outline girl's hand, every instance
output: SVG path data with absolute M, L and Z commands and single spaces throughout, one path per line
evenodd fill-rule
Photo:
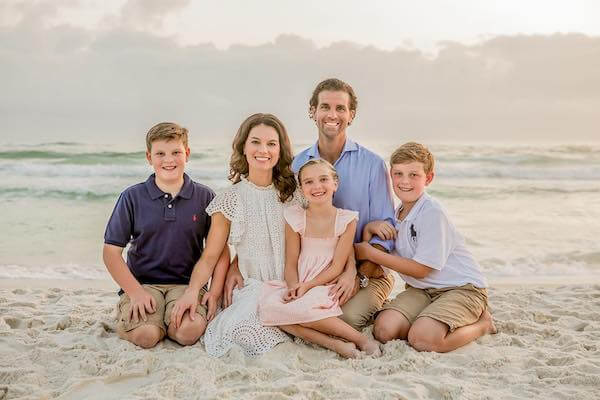
M 208 309 L 206 318 L 207 322 L 211 321 L 215 315 L 218 307 L 221 300 L 221 296 L 219 296 L 215 293 L 209 292 L 205 293 L 202 299 L 201 305 L 207 306 L 207 310 Z
M 312 288 L 311 287 L 307 282 L 300 284 L 296 290 L 296 299 L 300 298 L 301 297 L 308 291 Z
M 364 241 L 359 243 L 354 244 L 355 256 L 356 258 L 360 260 L 364 260 L 369 258 L 369 255 L 372 249 L 372 247 L 368 242 Z
M 282 298 L 283 302 L 286 303 L 290 302 L 296 299 L 297 297 L 297 290 L 300 285 L 299 283 L 296 284 L 288 288 L 286 292 L 284 294 Z
M 171 323 L 175 323 L 175 328 L 178 329 L 181 325 L 184 313 L 189 310 L 189 316 L 192 321 L 195 320 L 196 314 L 196 310 L 199 303 L 198 299 L 199 291 L 192 289 L 188 287 L 185 291 L 183 295 L 177 300 L 172 310 L 171 315 Z

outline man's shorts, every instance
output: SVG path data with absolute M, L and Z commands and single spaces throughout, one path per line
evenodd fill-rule
M 412 287 L 407 284 L 405 290 L 383 306 L 382 310 L 392 309 L 402 313 L 412 325 L 418 317 L 429 317 L 448 325 L 451 332 L 458 328 L 475 323 L 487 307 L 487 288 L 478 288 L 470 284 L 458 287 L 421 289 Z
M 142 286 L 154 299 L 156 303 L 156 310 L 153 314 L 146 311 L 147 322 L 141 319 L 136 323 L 132 320 L 128 322 L 130 307 L 131 305 L 129 296 L 125 293 L 121 294 L 117 309 L 117 331 L 127 332 L 144 325 L 151 324 L 159 327 L 166 333 L 169 325 L 172 309 L 176 302 L 184 293 L 188 285 L 179 285 L 169 284 L 159 285 L 143 284 Z M 197 307 L 196 312 L 206 319 L 207 308 L 200 304 Z M 204 288 L 199 292 L 199 302 L 206 292 Z

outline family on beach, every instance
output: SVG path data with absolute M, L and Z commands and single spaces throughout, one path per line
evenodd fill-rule
M 174 123 L 158 123 L 146 135 L 146 157 L 155 172 L 145 182 L 129 187 L 121 194 L 105 229 L 103 258 L 109 272 L 121 289 L 116 326 L 120 337 L 142 347 L 151 348 L 166 336 L 183 345 L 192 345 L 202 337 L 209 355 L 222 356 L 235 346 L 251 357 L 264 353 L 295 336 L 350 358 L 381 355 L 380 344 L 397 339 L 405 340 L 418 351 L 450 352 L 496 329 L 487 307 L 487 284 L 482 272 L 441 205 L 424 190 L 434 179 L 434 157 L 426 147 L 413 141 L 399 146 L 390 157 L 389 170 L 382 158 L 348 138 L 346 132 L 356 115 L 357 98 L 351 86 L 338 79 L 328 79 L 316 85 L 309 102 L 309 115 L 318 129 L 318 142 L 294 157 L 288 135 L 282 122 L 272 114 L 253 114 L 242 123 L 233 141 L 229 178 L 234 184 L 217 196 L 210 188 L 191 180 L 184 170 L 190 154 L 187 130 Z M 394 270 L 405 283 L 405 290 L 393 299 L 388 298 L 394 286 Z M 389 184 L 389 176 L 400 205 L 395 211 Z M 360 331 L 373 322 L 373 339 Z M 236 250 L 232 261 L 228 243 Z M 127 261 L 121 255 L 128 244 Z

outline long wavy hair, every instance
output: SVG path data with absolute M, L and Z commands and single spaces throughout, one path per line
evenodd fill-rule
M 274 128 L 278 135 L 280 148 L 278 163 L 273 168 L 273 183 L 279 194 L 279 200 L 283 203 L 292 197 L 296 187 L 296 181 L 291 166 L 293 158 L 291 144 L 286 130 L 282 122 L 275 115 L 264 113 L 258 113 L 250 116 L 242 122 L 232 143 L 232 153 L 230 161 L 230 167 L 229 180 L 235 183 L 239 182 L 243 176 L 247 178 L 249 171 L 249 166 L 244 151 L 245 144 L 250 132 L 255 126 L 263 125 Z

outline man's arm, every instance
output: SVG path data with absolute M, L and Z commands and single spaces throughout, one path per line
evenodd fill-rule
M 375 165 L 371 169 L 371 174 L 369 182 L 369 222 L 377 220 L 383 220 L 394 226 L 394 208 L 389 179 L 388 172 L 385 163 L 382 159 L 378 159 Z M 384 240 L 374 236 L 369 243 L 374 244 L 379 244 L 389 252 L 394 248 L 393 240 Z

